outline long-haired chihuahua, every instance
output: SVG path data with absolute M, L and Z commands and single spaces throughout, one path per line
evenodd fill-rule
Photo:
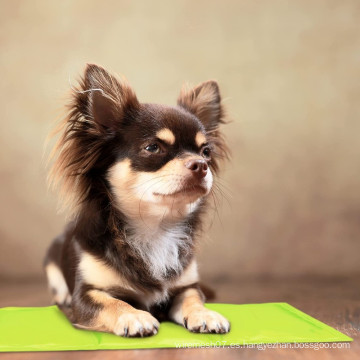
M 73 93 L 68 115 L 60 126 L 60 137 L 52 152 L 52 165 L 49 177 L 51 184 L 60 188 L 61 199 L 72 219 L 63 233 L 54 240 L 48 251 L 45 261 L 45 269 L 54 301 L 76 327 L 113 333 L 127 337 L 156 335 L 161 320 L 169 319 L 194 332 L 209 333 L 227 333 L 230 328 L 229 321 L 219 314 L 204 307 L 205 298 L 199 280 L 195 252 L 200 223 L 220 160 L 227 157 L 227 150 L 219 128 L 225 119 L 218 84 L 214 81 L 205 82 L 192 89 L 182 89 L 176 107 L 140 103 L 131 87 L 123 80 L 119 80 L 100 66 L 88 64 L 78 86 Z

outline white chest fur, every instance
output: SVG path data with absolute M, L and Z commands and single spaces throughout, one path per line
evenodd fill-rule
M 187 254 L 190 250 L 191 238 L 186 233 L 185 225 L 181 224 L 167 229 L 159 228 L 152 230 L 146 227 L 137 227 L 137 231 L 126 238 L 127 242 L 142 259 L 147 266 L 151 274 L 155 279 L 160 280 L 164 279 L 169 272 L 181 273 L 183 269 L 179 255 L 181 254 Z

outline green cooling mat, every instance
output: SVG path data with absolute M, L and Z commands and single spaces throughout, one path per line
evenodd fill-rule
M 327 325 L 315 319 L 286 303 L 267 303 L 263 304 L 232 305 L 228 304 L 205 304 L 208 308 L 217 311 L 229 319 L 231 323 L 231 331 L 227 334 L 197 334 L 191 333 L 182 327 L 171 322 L 162 322 L 157 336 L 142 338 L 123 338 L 111 334 L 75 329 L 56 306 L 45 307 L 19 308 L 12 307 L 0 309 L 0 351 L 45 351 L 68 350 L 133 349 L 150 348 L 217 347 L 272 343 L 331 342 L 352 341 L 352 339 Z

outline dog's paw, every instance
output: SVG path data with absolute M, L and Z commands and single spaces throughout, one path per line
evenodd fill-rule
M 208 333 L 225 333 L 229 332 L 230 328 L 230 324 L 228 320 L 218 313 L 208 309 L 204 308 L 191 311 L 183 320 L 184 327 L 193 332 Z
M 122 314 L 118 317 L 114 330 L 114 334 L 126 337 L 141 337 L 155 335 L 158 331 L 160 325 L 157 319 L 154 318 L 151 314 L 145 311 L 137 310 L 135 312 L 131 312 Z

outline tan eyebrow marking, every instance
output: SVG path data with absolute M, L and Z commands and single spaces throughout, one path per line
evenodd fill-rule
M 205 135 L 201 132 L 200 131 L 196 133 L 195 141 L 196 143 L 199 148 L 205 143 L 206 143 L 206 139 Z
M 165 142 L 171 145 L 173 145 L 175 142 L 175 136 L 171 130 L 167 128 L 163 128 L 156 133 L 156 137 Z

